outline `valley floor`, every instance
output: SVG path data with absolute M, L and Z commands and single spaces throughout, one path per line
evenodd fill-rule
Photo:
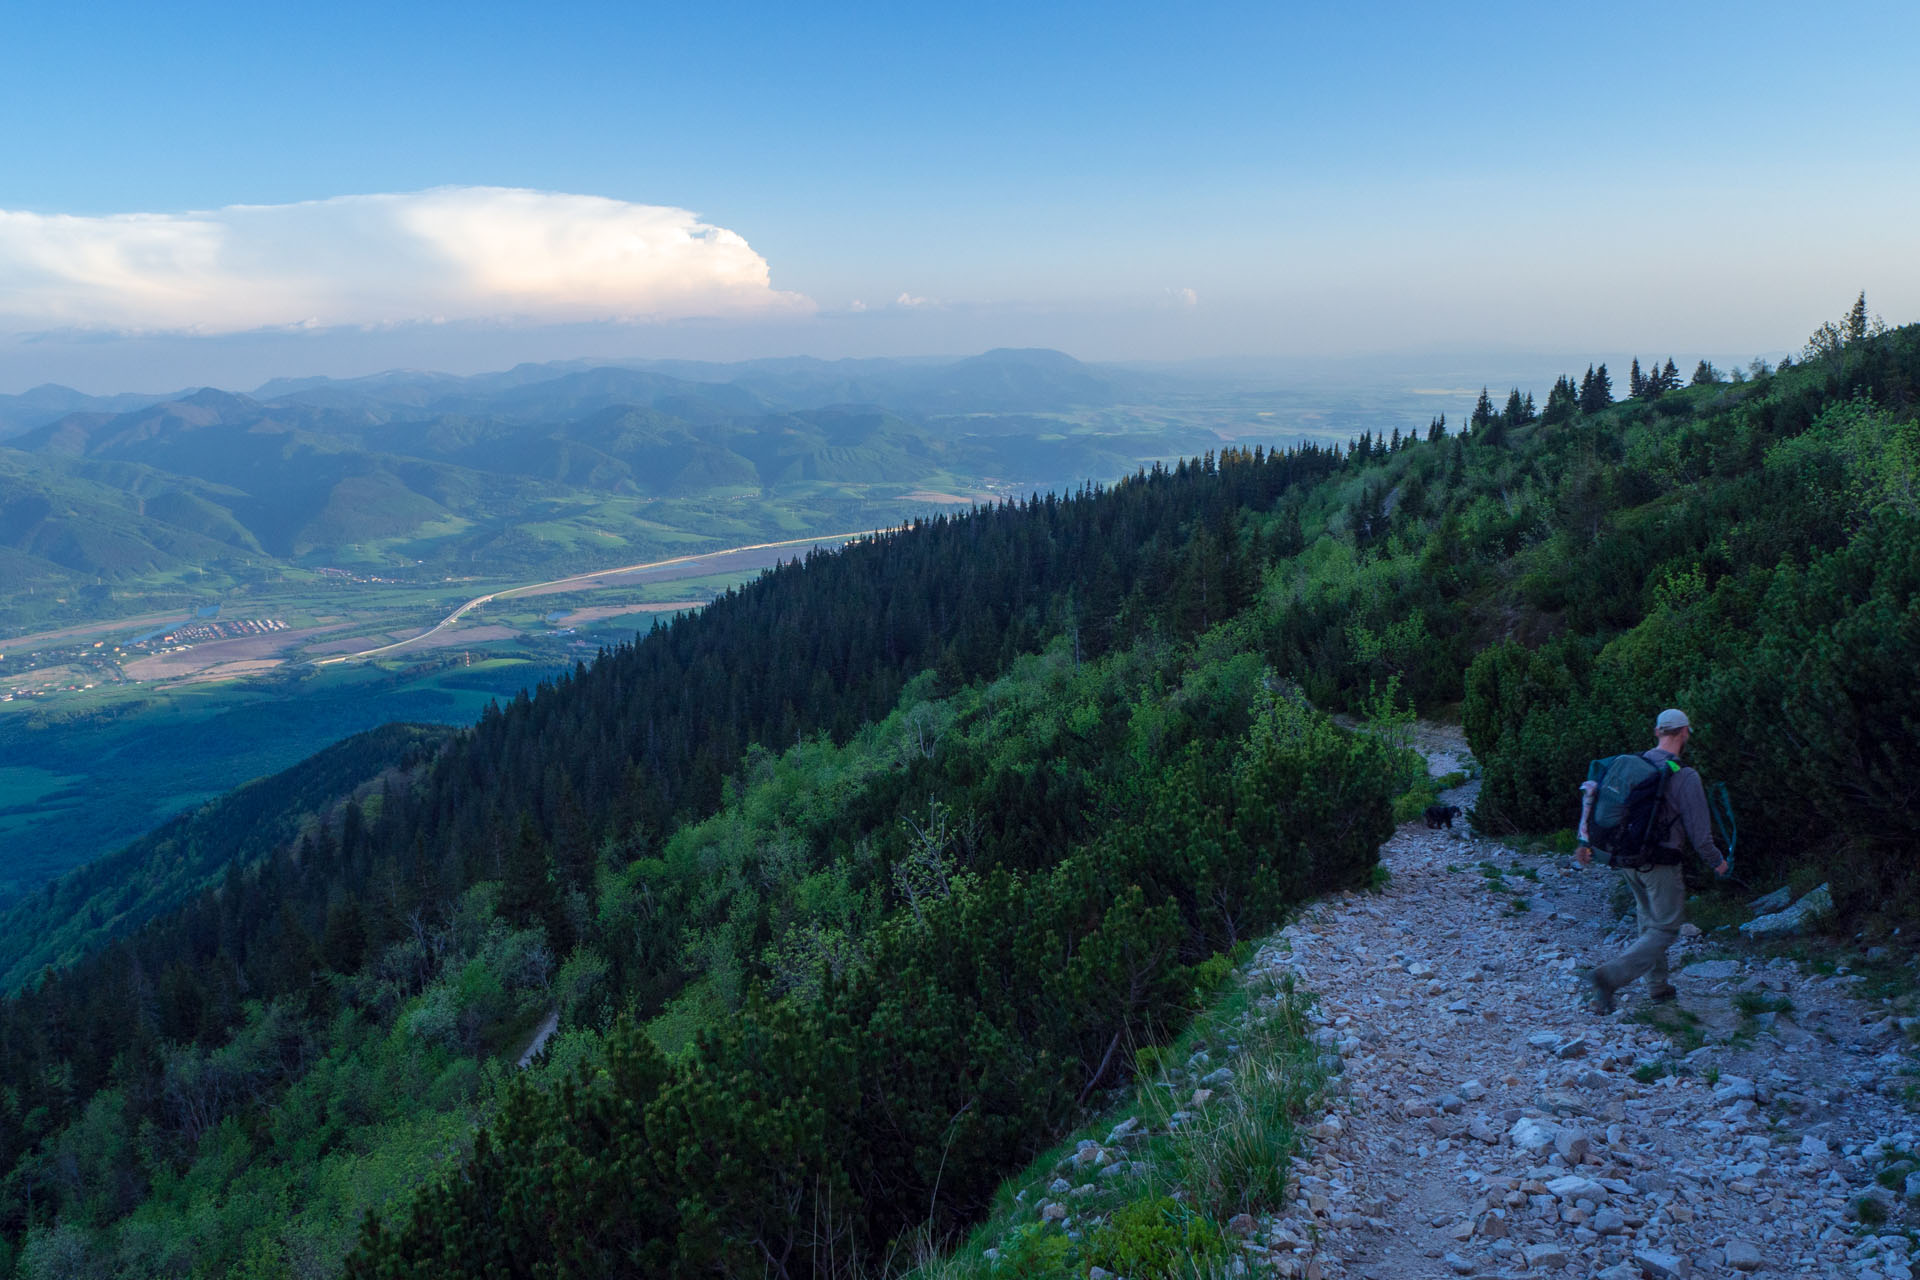
M 1614 874 L 1416 823 L 1402 828 L 1381 853 L 1392 879 L 1382 894 L 1354 893 L 1323 903 L 1270 940 L 1253 965 L 1317 993 L 1322 1038 L 1345 1060 L 1297 1167 L 1299 1195 L 1292 1212 L 1259 1221 L 1249 1251 L 1284 1275 L 1375 1280 L 1463 1275 L 1694 1276 L 1742 1274 L 1910 1279 L 1906 1236 L 1863 1229 L 1858 1215 L 1901 1218 L 1902 1165 L 1920 1127 L 1906 1108 L 1910 1043 L 1883 1006 L 1851 995 L 1849 978 L 1812 976 L 1787 959 L 1764 960 L 1716 935 L 1686 937 L 1672 955 L 1679 1006 L 1650 1007 L 1642 983 L 1621 993 L 1621 1010 L 1603 1018 L 1585 1008 L 1583 968 L 1622 950 L 1636 930 L 1612 912 Z M 1430 757 L 1464 757 L 1464 746 L 1423 725 L 1420 744 Z M 1442 797 L 1465 808 L 1477 782 Z M 1892 1193 L 1874 1181 L 1891 1165 Z

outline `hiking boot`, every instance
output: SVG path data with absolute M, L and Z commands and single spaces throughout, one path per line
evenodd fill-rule
M 1608 1014 L 1614 1011 L 1613 990 L 1604 983 L 1595 970 L 1589 970 L 1585 976 L 1590 987 L 1589 1006 L 1595 1014 Z
M 1649 994 L 1650 999 L 1653 1003 L 1660 1004 L 1676 1002 L 1678 995 L 1677 990 L 1672 984 L 1663 984 L 1650 987 Z

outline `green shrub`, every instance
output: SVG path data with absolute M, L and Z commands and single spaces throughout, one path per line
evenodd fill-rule
M 992 1275 L 1010 1280 L 1064 1280 L 1080 1271 L 1075 1265 L 1077 1252 L 1073 1244 L 1062 1231 L 1048 1223 L 1029 1223 L 1015 1230 L 1000 1244 L 998 1255 L 993 1261 Z
M 1131 1202 L 1115 1212 L 1111 1219 L 1090 1236 L 1086 1248 L 1088 1262 L 1134 1280 L 1153 1280 L 1174 1277 L 1189 1264 L 1224 1261 L 1231 1248 L 1222 1230 L 1208 1219 L 1168 1196 Z
M 1437 790 L 1427 786 L 1417 786 L 1397 797 L 1392 803 L 1392 817 L 1396 825 L 1406 824 L 1422 817 L 1427 807 L 1435 803 L 1437 798 Z
M 876 1253 L 933 1217 L 932 1231 L 949 1231 L 981 1215 L 1005 1173 L 1073 1125 L 1090 1090 L 1124 1082 L 1122 1046 L 1163 1041 L 1229 973 L 1231 948 L 1273 925 L 1288 904 L 1320 890 L 1363 884 L 1390 827 L 1388 746 L 1285 698 L 1262 692 L 1238 741 L 1188 742 L 1129 792 L 1124 819 L 1050 866 L 1023 874 L 1003 866 L 969 878 L 915 911 L 899 910 L 865 939 L 869 961 L 812 999 L 749 997 L 736 1016 L 720 1020 L 671 1066 L 629 1025 L 609 1036 L 608 1057 L 636 1064 L 624 1075 L 639 1092 L 596 1076 L 567 1089 L 513 1089 L 493 1137 L 477 1143 L 468 1180 L 422 1201 L 398 1236 L 374 1230 L 355 1266 L 363 1275 L 407 1268 L 406 1258 L 526 1269 L 568 1258 L 591 1270 L 642 1246 L 684 1268 L 754 1270 L 762 1259 L 751 1242 L 806 1251 L 831 1238 Z M 1241 1136 L 1221 1149 L 1215 1199 L 1246 1185 L 1264 1201 L 1279 1197 L 1289 1108 L 1305 1076 L 1276 1082 L 1243 1117 Z M 639 1178 L 647 1211 L 605 1232 L 582 1232 L 571 1200 L 599 1204 L 602 1185 L 628 1192 Z M 1214 1248 L 1218 1229 L 1183 1217 L 1166 1227 L 1188 1252 Z
M 1196 993 L 1203 997 L 1218 988 L 1232 970 L 1232 961 L 1229 955 L 1223 953 L 1214 955 L 1190 968 L 1191 980 Z

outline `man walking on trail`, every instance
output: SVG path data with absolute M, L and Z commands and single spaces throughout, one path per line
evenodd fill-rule
M 1640 937 L 1625 953 L 1589 972 L 1595 1012 L 1611 1012 L 1614 993 L 1643 975 L 1648 975 L 1652 1001 L 1671 1002 L 1677 994 L 1668 976 L 1667 952 L 1676 939 L 1685 915 L 1685 889 L 1681 866 L 1682 839 L 1721 877 L 1729 873 L 1729 865 L 1716 844 L 1704 786 L 1696 769 L 1680 767 L 1667 782 L 1650 832 L 1651 855 L 1643 867 L 1622 868 L 1635 901 Z M 1682 754 L 1692 734 L 1689 722 L 1682 710 L 1666 709 L 1655 719 L 1657 745 L 1642 756 L 1665 771 Z M 1584 843 L 1575 854 L 1582 867 L 1590 863 L 1593 849 Z

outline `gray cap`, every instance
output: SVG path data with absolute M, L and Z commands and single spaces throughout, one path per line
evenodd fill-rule
M 1661 712 L 1656 719 L 1656 732 L 1664 734 L 1691 727 L 1685 713 L 1678 709 L 1670 708 Z

